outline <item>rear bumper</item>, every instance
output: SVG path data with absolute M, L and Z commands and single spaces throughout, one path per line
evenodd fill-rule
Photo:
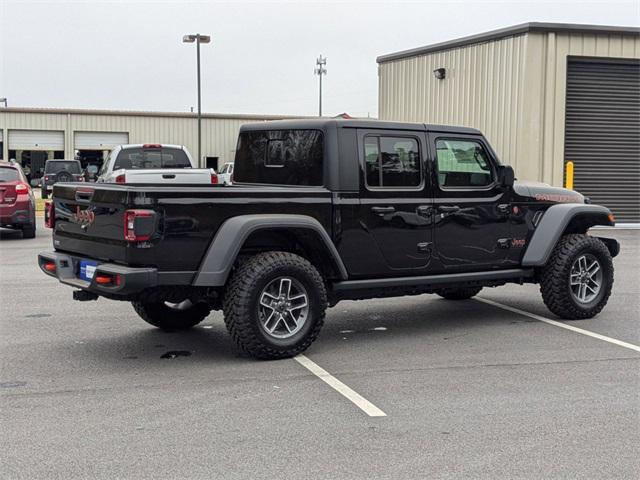
M 22 207 L 17 208 L 13 206 L 9 208 L 3 206 L 0 210 L 0 225 L 4 226 L 7 225 L 23 225 L 27 224 L 32 223 L 33 219 L 33 213 L 27 203 L 26 207 Z
M 90 282 L 78 277 L 79 265 L 81 260 L 92 260 L 85 257 L 80 257 L 53 251 L 41 252 L 38 256 L 38 265 L 45 274 L 57 278 L 60 282 L 73 287 L 105 296 L 130 296 L 138 293 L 145 289 L 160 285 L 159 276 L 157 269 L 151 268 L 132 268 L 110 263 L 99 263 Z M 116 285 L 100 285 L 95 282 L 96 277 L 101 274 L 120 278 Z M 44 268 L 44 263 L 54 263 L 56 267 L 52 273 Z

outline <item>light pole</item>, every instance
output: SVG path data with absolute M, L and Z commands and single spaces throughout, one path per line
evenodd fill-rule
M 202 158 L 201 151 L 201 86 L 200 63 L 200 43 L 208 44 L 211 40 L 211 37 L 207 35 L 195 34 L 183 35 L 183 43 L 196 43 L 197 59 L 197 95 L 198 117 L 198 167 L 201 167 Z
M 322 77 L 328 73 L 325 67 L 327 59 L 322 57 L 321 54 L 317 60 L 316 59 L 316 63 L 317 67 L 314 72 L 319 76 L 319 117 L 322 117 Z

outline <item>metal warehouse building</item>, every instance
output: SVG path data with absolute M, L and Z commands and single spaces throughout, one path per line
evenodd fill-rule
M 640 223 L 640 32 L 639 28 L 537 23 L 529 23 L 379 57 L 379 117 L 383 119 L 466 125 L 481 129 L 491 142 L 503 162 L 512 164 L 519 178 L 561 185 L 567 160 L 575 164 L 575 189 L 612 209 L 621 223 Z
M 176 113 L 26 108 L 0 108 L 0 159 L 15 159 L 30 170 L 32 178 L 39 178 L 46 159 L 79 158 L 84 167 L 90 163 L 100 165 L 103 159 L 115 145 L 131 143 L 159 143 L 185 145 L 195 158 L 197 154 L 197 116 L 192 113 Z M 201 165 L 217 167 L 234 158 L 238 132 L 242 124 L 295 117 L 276 116 L 217 114 L 202 114 L 202 154 Z

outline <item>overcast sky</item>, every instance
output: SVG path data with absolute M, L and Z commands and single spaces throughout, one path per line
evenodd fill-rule
M 314 73 L 315 60 L 320 53 L 328 58 L 324 89 L 324 112 L 331 115 L 346 112 L 358 116 L 377 115 L 377 56 L 525 22 L 538 21 L 638 26 L 640 22 L 639 1 L 544 1 L 354 2 L 275 2 L 61 1 L 37 2 L 22 0 L 0 0 L 0 97 L 8 97 L 9 106 L 60 107 L 165 111 L 187 111 L 196 104 L 195 46 L 181 43 L 182 34 L 198 32 L 211 35 L 214 43 L 202 46 L 203 111 L 222 113 L 259 113 L 317 115 L 318 80 Z

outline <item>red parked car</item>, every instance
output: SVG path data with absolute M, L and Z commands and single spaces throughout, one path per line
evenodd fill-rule
M 23 238 L 34 238 L 36 230 L 35 209 L 35 199 L 31 188 L 23 171 L 19 164 L 12 162 L 0 161 L 0 227 L 19 229 L 23 231 Z

